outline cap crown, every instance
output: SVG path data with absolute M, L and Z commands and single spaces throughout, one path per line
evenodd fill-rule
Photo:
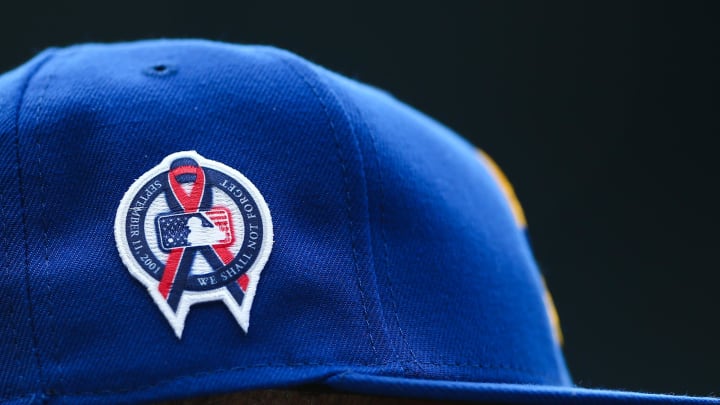
M 189 40 L 82 46 L 46 51 L 19 69 L 0 77 L 0 214 L 1 312 L 0 399 L 23 399 L 38 395 L 53 396 L 70 402 L 166 398 L 215 392 L 321 382 L 327 377 L 350 370 L 379 375 L 470 381 L 566 385 L 570 382 L 544 307 L 542 283 L 526 242 L 489 167 L 479 159 L 473 147 L 446 128 L 382 92 L 327 71 L 292 54 L 269 47 L 239 46 Z M 258 187 L 272 212 L 274 247 L 258 285 L 247 335 L 234 321 L 231 314 L 219 303 L 198 304 L 189 313 L 181 340 L 177 338 L 140 283 L 133 279 L 118 256 L 113 237 L 113 222 L 118 203 L 132 182 L 171 153 L 190 149 L 240 171 Z

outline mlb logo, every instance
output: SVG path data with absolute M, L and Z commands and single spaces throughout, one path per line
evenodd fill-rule
M 173 214 L 159 215 L 156 219 L 156 229 L 161 249 L 168 252 L 174 248 L 212 246 L 229 246 L 234 242 L 231 214 L 226 208 L 218 207 L 208 211 L 192 213 Z

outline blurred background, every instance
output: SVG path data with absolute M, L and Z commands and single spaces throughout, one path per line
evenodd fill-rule
M 697 394 L 720 393 L 719 257 L 716 139 L 720 136 L 718 89 L 720 33 L 718 2 L 681 2 L 473 1 L 409 2 L 331 1 L 243 2 L 147 0 L 141 3 L 88 1 L 18 2 L 4 5 L 0 17 L 0 70 L 7 71 L 46 47 L 93 41 L 115 41 L 160 37 L 199 37 L 234 42 L 270 44 L 286 48 L 339 72 L 387 90 L 449 126 L 494 157 L 513 183 L 528 217 L 533 246 L 558 308 L 565 336 L 565 354 L 575 381 L 583 386 Z

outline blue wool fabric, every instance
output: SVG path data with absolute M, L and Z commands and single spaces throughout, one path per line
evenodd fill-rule
M 256 389 L 322 384 L 339 390 L 373 394 L 528 403 L 569 403 L 579 399 L 600 403 L 619 401 L 646 402 L 716 403 L 714 399 L 661 396 L 581 389 L 572 385 L 546 309 L 543 284 L 528 246 L 499 183 L 473 147 L 445 127 L 378 90 L 330 72 L 287 52 L 270 47 L 240 46 L 194 40 L 163 40 L 111 45 L 92 44 L 48 50 L 21 67 L 0 77 L 0 272 L 0 400 L 9 403 L 106 403 L 162 400 Z M 257 287 L 246 334 L 221 302 L 192 305 L 179 339 L 143 286 L 131 276 L 119 256 L 112 230 L 118 204 L 132 182 L 172 153 L 191 150 L 240 171 L 259 189 L 272 214 L 274 245 Z

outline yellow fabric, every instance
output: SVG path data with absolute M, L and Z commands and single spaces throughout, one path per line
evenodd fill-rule
M 561 346 L 564 344 L 564 338 L 561 327 L 560 322 L 559 316 L 557 311 L 551 294 L 545 283 L 545 281 L 543 278 L 544 291 L 545 289 L 544 299 L 547 313 L 550 320 L 553 332 L 553 336 L 556 342 Z
M 500 186 L 509 204 L 517 226 L 523 230 L 527 229 L 527 221 L 523 209 L 511 184 L 500 168 L 491 157 L 482 150 L 478 150 L 479 154 L 483 161 L 487 163 L 492 175 Z M 559 345 L 563 345 L 564 339 L 561 328 L 559 316 L 557 311 L 551 294 L 543 278 L 544 296 L 544 301 L 547 313 L 552 326 L 554 339 Z
M 492 158 L 483 151 L 479 150 L 480 155 L 487 164 L 496 180 L 500 186 L 506 198 L 510 205 L 513 215 L 518 226 L 523 229 L 527 228 L 527 223 L 525 215 L 521 205 L 510 182 Z

